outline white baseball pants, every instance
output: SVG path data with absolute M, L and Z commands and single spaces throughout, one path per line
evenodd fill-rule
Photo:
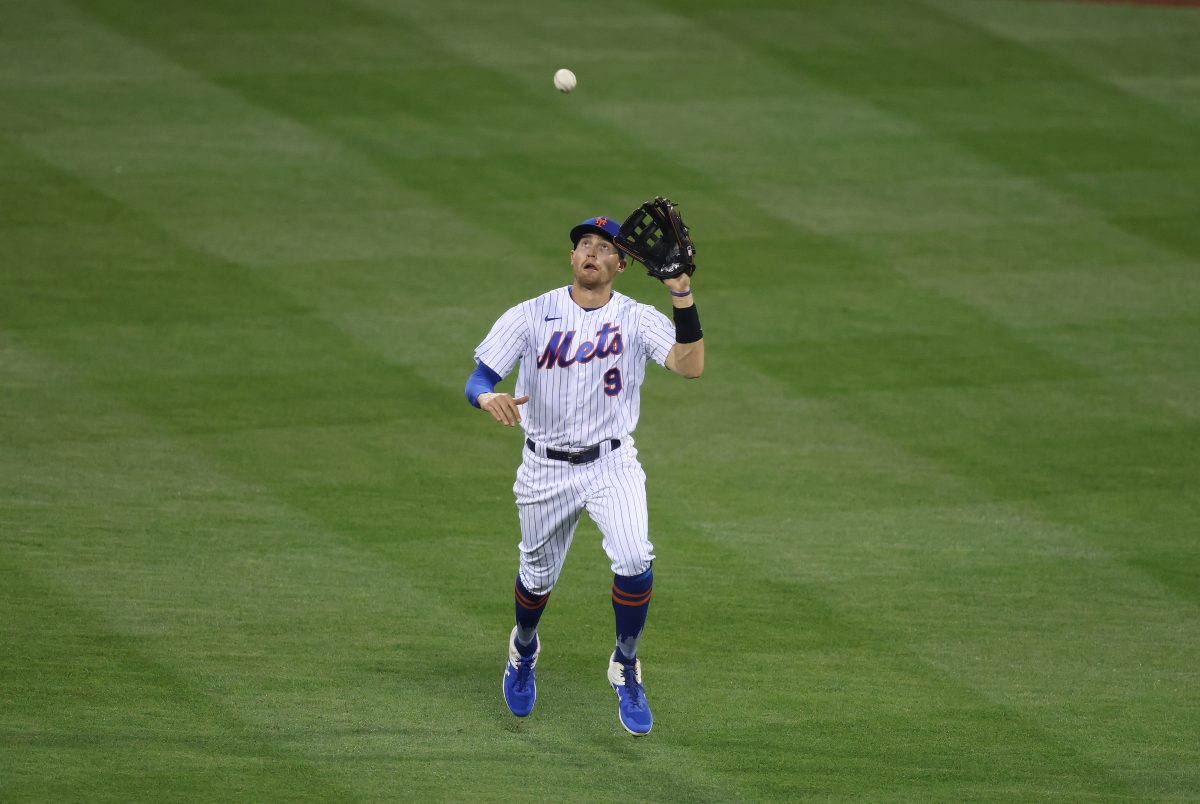
M 586 510 L 601 532 L 603 548 L 610 559 L 613 574 L 631 576 L 645 572 L 654 558 L 653 547 L 648 538 L 648 516 L 644 474 L 631 438 L 626 437 L 619 448 L 612 450 L 605 443 L 600 457 L 591 463 L 574 465 L 565 461 L 541 457 L 525 447 L 514 487 L 521 527 L 520 558 L 520 579 L 528 591 L 539 595 L 548 593 L 559 578 L 582 511 Z

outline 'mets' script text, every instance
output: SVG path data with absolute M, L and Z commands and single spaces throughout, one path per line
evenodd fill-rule
M 554 332 L 550 337 L 545 348 L 539 357 L 537 363 L 538 368 L 553 369 L 555 366 L 565 368 L 577 363 L 587 363 L 593 360 L 621 354 L 623 350 L 623 344 L 620 326 L 606 322 L 597 333 L 594 341 L 584 341 L 575 346 L 576 330 Z

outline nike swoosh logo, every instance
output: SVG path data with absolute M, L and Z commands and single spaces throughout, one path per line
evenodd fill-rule
M 553 317 L 547 316 L 543 319 L 546 321 L 559 320 L 562 318 L 557 316 Z

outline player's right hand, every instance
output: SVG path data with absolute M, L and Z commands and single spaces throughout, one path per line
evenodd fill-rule
M 478 400 L 481 408 L 491 414 L 496 421 L 507 426 L 514 426 L 521 421 L 520 413 L 517 406 L 525 404 L 529 399 L 528 395 L 514 399 L 510 394 L 497 393 L 481 394 Z

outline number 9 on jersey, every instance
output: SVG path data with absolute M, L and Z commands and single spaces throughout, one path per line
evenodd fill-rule
M 622 388 L 622 378 L 620 368 L 613 368 L 604 373 L 604 393 L 610 397 L 619 394 Z

